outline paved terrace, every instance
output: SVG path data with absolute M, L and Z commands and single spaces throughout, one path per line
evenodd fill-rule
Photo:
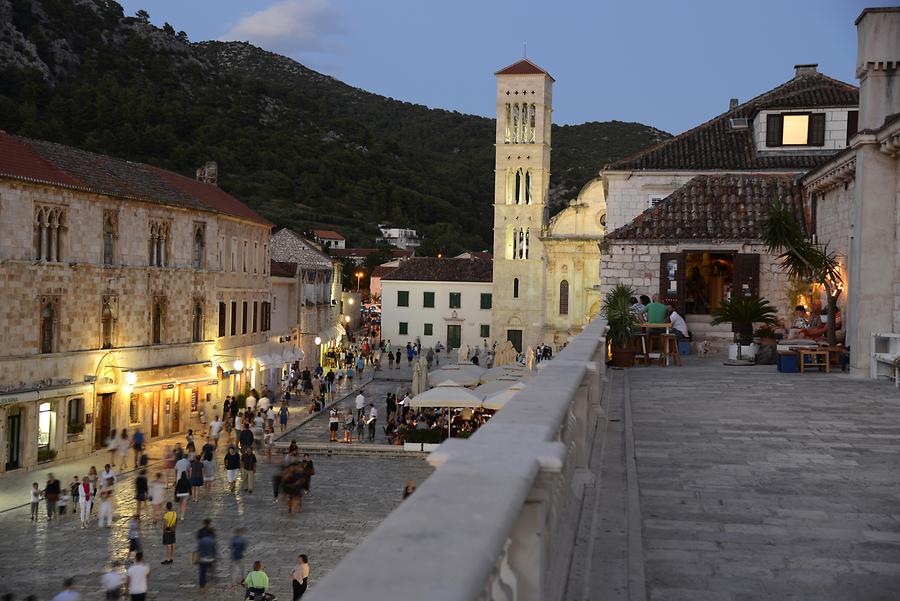
M 373 600 L 407 598 L 454 601 L 491 599 L 518 600 L 738 601 L 767 600 L 863 601 L 897 599 L 900 582 L 900 396 L 889 383 L 853 379 L 845 374 L 778 374 L 773 367 L 731 368 L 717 361 L 687 358 L 682 368 L 642 368 L 604 371 L 597 349 L 603 349 L 602 322 L 596 322 L 546 367 L 531 385 L 470 440 L 446 443 L 428 459 L 438 468 L 410 500 L 393 513 L 308 594 L 312 599 L 363 598 Z

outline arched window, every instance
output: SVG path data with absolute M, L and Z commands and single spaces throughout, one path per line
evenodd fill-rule
M 569 285 L 567 280 L 561 280 L 559 287 L 559 315 L 568 315 L 569 311 Z
M 204 238 L 204 232 L 202 227 L 196 227 L 193 243 L 193 265 L 194 269 L 201 269 L 203 264 L 203 251 L 205 243 Z
M 65 226 L 63 209 L 58 207 L 37 207 L 35 214 L 34 234 L 35 254 L 35 259 L 51 262 L 58 262 L 62 260 L 61 246 L 63 241 L 63 231 Z
M 192 338 L 193 342 L 199 342 L 203 340 L 203 310 L 200 302 L 195 302 L 193 313 L 192 334 Z
M 536 132 L 535 134 L 536 126 L 536 105 L 531 103 L 530 110 L 530 142 L 534 143 L 536 140 Z
M 101 348 L 106 349 L 113 348 L 113 314 L 110 306 L 110 302 L 108 298 L 104 298 L 101 313 Z
M 525 204 L 531 204 L 532 200 L 531 189 L 531 182 L 530 171 L 525 171 L 525 183 L 524 194 Z
M 103 229 L 103 265 L 112 265 L 114 262 L 114 253 L 115 227 L 111 216 L 107 215 L 104 220 Z
M 164 301 L 160 298 L 155 298 L 153 302 L 151 318 L 151 324 L 152 344 L 160 344 L 162 341 L 162 336 L 164 313 Z
M 513 298 L 518 298 L 519 296 L 519 280 L 518 278 L 514 278 L 513 283 Z
M 524 182 L 522 180 L 522 170 L 518 169 L 515 173 L 515 177 L 514 198 L 515 204 L 521 204 L 522 192 L 522 186 Z
M 530 239 L 530 230 L 526 228 L 524 231 L 524 259 L 528 259 Z
M 43 299 L 41 304 L 40 325 L 40 345 L 41 353 L 52 353 L 56 351 L 56 330 L 57 320 L 56 309 L 54 301 L 50 299 Z
M 513 142 L 518 144 L 519 140 L 519 125 L 520 121 L 519 108 L 519 104 L 514 104 L 513 109 Z
M 504 142 L 508 144 L 511 140 L 511 107 L 510 103 L 505 103 L 505 129 Z

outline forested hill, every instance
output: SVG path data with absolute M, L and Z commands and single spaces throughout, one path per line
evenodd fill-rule
M 290 59 L 240 42 L 190 42 L 185 32 L 176 32 L 169 24 L 154 26 L 145 12 L 129 18 L 113 0 L 0 0 L 0 129 L 156 165 L 188 175 L 207 160 L 219 161 L 219 186 L 250 204 L 276 223 L 302 229 L 323 224 L 343 232 L 352 245 L 372 246 L 378 221 L 417 227 L 427 238 L 426 251 L 490 248 L 493 188 L 493 122 L 485 118 L 421 106 L 372 94 L 311 70 Z M 570 198 L 608 162 L 668 137 L 667 133 L 636 123 L 611 122 L 555 127 L 551 200 L 557 205 Z

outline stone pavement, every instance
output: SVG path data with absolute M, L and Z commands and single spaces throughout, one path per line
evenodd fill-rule
M 400 503 L 402 488 L 409 478 L 421 483 L 432 471 L 423 459 L 410 457 L 330 457 L 313 455 L 317 473 L 301 514 L 288 515 L 283 504 L 273 505 L 271 481 L 276 465 L 260 462 L 254 494 L 229 492 L 220 468 L 212 493 L 205 493 L 198 504 L 190 503 L 185 522 L 179 523 L 175 565 L 163 566 L 159 563 L 164 557 L 160 529 L 145 515 L 141 521 L 143 544 L 151 571 L 150 599 L 204 599 L 198 590 L 196 568 L 190 565 L 190 553 L 195 547 L 194 535 L 204 517 L 210 517 L 217 532 L 220 575 L 228 572 L 228 541 L 235 526 L 245 526 L 249 545 L 247 560 L 262 559 L 278 599 L 290 599 L 290 571 L 298 553 L 308 553 L 312 565 L 311 587 Z M 0 513 L 0 564 L 7 566 L 0 581 L 0 594 L 14 592 L 16 600 L 32 593 L 42 600 L 50 599 L 60 588 L 63 578 L 74 575 L 86 599 L 102 599 L 98 588 L 100 575 L 109 559 L 124 559 L 127 549 L 127 522 L 134 509 L 133 482 L 125 481 L 118 488 L 116 518 L 112 529 L 97 528 L 96 516 L 88 530 L 79 529 L 77 516 L 69 513 L 66 521 L 48 523 L 44 514 L 36 524 L 30 521 L 27 507 Z M 243 599 L 241 592 L 220 580 L 212 586 L 206 598 Z
M 652 601 L 741 601 L 781 599 L 820 601 L 900 599 L 900 394 L 888 383 L 854 379 L 844 374 L 778 374 L 773 367 L 726 367 L 717 362 L 689 358 L 681 368 L 632 368 L 623 377 L 633 419 L 625 426 L 633 431 L 640 514 L 636 524 L 642 541 L 642 565 L 628 567 L 630 574 L 638 567 L 645 571 L 646 598 Z M 594 562 L 592 590 L 604 589 L 604 560 L 617 557 L 597 557 Z M 620 588 L 614 597 L 637 599 Z M 615 528 L 597 536 L 621 536 Z

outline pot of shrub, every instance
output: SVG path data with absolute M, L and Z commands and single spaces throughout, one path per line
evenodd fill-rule
M 763 325 L 756 329 L 754 333 L 755 337 L 757 337 L 761 346 L 772 346 L 777 344 L 775 332 L 771 326 L 767 325 Z
M 723 300 L 719 306 L 712 311 L 713 318 L 710 325 L 719 325 L 725 323 L 731 323 L 733 332 L 735 332 L 738 345 L 750 345 L 753 340 L 753 325 L 757 323 L 769 325 L 778 324 L 777 311 L 767 300 L 756 298 L 733 298 Z
M 634 330 L 638 325 L 638 318 L 632 310 L 630 299 L 636 294 L 632 287 L 619 283 L 608 292 L 605 298 L 602 313 L 606 319 L 608 327 L 607 338 L 610 344 L 612 359 L 611 364 L 616 367 L 629 367 L 634 365 L 634 353 L 631 342 Z

